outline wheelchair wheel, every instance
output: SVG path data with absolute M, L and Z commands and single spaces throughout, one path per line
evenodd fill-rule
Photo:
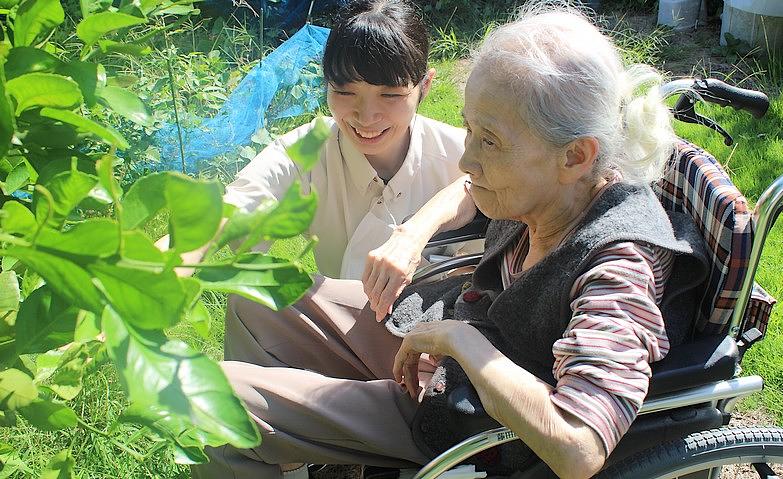
M 611 466 L 597 475 L 595 479 L 658 479 L 681 478 L 693 479 L 700 478 L 716 479 L 720 477 L 721 466 L 747 465 L 747 469 L 759 474 L 747 477 L 775 477 L 773 470 L 783 477 L 781 469 L 783 465 L 783 428 L 768 428 L 756 427 L 734 428 L 728 427 L 699 432 L 669 443 L 642 452 Z M 737 477 L 726 466 L 724 477 Z

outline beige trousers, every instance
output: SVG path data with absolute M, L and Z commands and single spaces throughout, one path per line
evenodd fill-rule
M 227 307 L 224 369 L 234 389 L 259 427 L 262 438 L 261 445 L 251 450 L 239 450 L 229 446 L 207 450 L 211 463 L 192 467 L 193 478 L 278 478 L 282 476 L 278 465 L 291 463 L 360 464 L 393 467 L 413 467 L 428 460 L 412 441 L 410 426 L 417 404 L 392 377 L 393 359 L 402 340 L 389 333 L 383 324 L 375 322 L 375 314 L 370 310 L 360 282 L 317 277 L 315 284 L 298 303 L 280 312 L 274 312 L 260 305 L 237 296 L 231 296 Z M 432 364 L 422 360 L 422 367 L 431 372 Z

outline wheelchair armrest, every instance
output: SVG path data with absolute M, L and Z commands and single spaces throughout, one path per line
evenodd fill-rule
M 734 377 L 739 359 L 739 352 L 735 340 L 729 336 L 711 336 L 674 347 L 663 360 L 652 364 L 652 373 L 648 393 L 648 398 L 655 396 L 698 386 L 717 381 L 730 379 Z
M 490 220 L 478 210 L 476 216 L 466 225 L 458 229 L 439 233 L 432 237 L 426 246 L 426 248 L 440 246 L 472 240 L 484 238 Z
M 647 398 L 700 386 L 714 382 L 733 378 L 738 360 L 738 350 L 735 340 L 729 336 L 712 336 L 672 348 L 666 358 L 652 365 L 653 373 Z M 447 398 L 447 408 L 452 420 L 461 422 L 466 429 L 476 432 L 497 427 L 497 423 L 487 415 L 474 388 L 465 384 L 454 389 Z

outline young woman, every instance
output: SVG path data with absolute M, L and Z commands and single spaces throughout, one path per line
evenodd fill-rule
M 331 128 L 331 135 L 322 149 L 320 161 L 309 173 L 302 175 L 285 153 L 286 148 L 311 130 L 313 123 L 294 129 L 266 148 L 244 168 L 227 188 L 224 200 L 250 212 L 266 199 L 280 199 L 295 179 L 301 180 L 305 192 L 315 188 L 319 197 L 318 209 L 310 229 L 320 240 L 314 251 L 319 272 L 330 278 L 361 279 L 368 252 L 382 245 L 391 235 L 394 228 L 443 188 L 462 175 L 457 164 L 464 149 L 464 130 L 416 115 L 417 107 L 430 90 L 435 71 L 427 66 L 429 44 L 426 29 L 418 12 L 407 0 L 356 0 L 348 3 L 340 12 L 326 44 L 323 62 L 328 104 L 332 116 L 326 119 Z
M 428 48 L 427 31 L 417 10 L 406 0 L 356 0 L 348 3 L 340 12 L 326 44 L 323 67 L 331 118 L 327 118 L 332 133 L 321 150 L 320 161 L 305 175 L 287 155 L 285 149 L 313 128 L 314 122 L 295 129 L 268 146 L 239 173 L 237 179 L 226 188 L 225 200 L 249 212 L 267 200 L 281 198 L 293 182 L 299 179 L 305 192 L 315 188 L 319 197 L 318 208 L 309 231 L 320 238 L 314 252 L 319 272 L 315 286 L 294 306 L 276 312 L 236 295 L 228 298 L 224 358 L 260 365 L 306 364 L 319 343 L 328 342 L 333 354 L 319 360 L 332 365 L 334 373 L 344 377 L 366 377 L 366 362 L 346 361 L 345 344 L 351 344 L 359 329 L 382 327 L 371 320 L 354 329 L 351 313 L 333 315 L 337 307 L 362 308 L 367 299 L 358 280 L 355 288 L 329 287 L 330 279 L 361 280 L 368 253 L 386 242 L 407 217 L 418 210 L 439 191 L 462 176 L 457 164 L 464 150 L 465 131 L 415 114 L 418 106 L 429 91 L 435 72 L 427 66 Z M 367 350 L 367 362 L 371 362 L 378 345 L 369 343 L 350 346 Z M 333 341 L 323 340 L 332 334 L 340 338 Z

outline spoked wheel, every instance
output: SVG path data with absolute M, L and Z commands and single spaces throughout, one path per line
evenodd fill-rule
M 745 470 L 753 474 L 741 476 L 768 479 L 783 479 L 783 429 L 754 427 L 740 428 L 728 427 L 695 433 L 683 438 L 634 455 L 602 471 L 595 479 L 669 479 L 673 478 L 694 479 L 719 479 L 722 469 L 726 478 L 738 477 L 736 465 L 740 465 Z

